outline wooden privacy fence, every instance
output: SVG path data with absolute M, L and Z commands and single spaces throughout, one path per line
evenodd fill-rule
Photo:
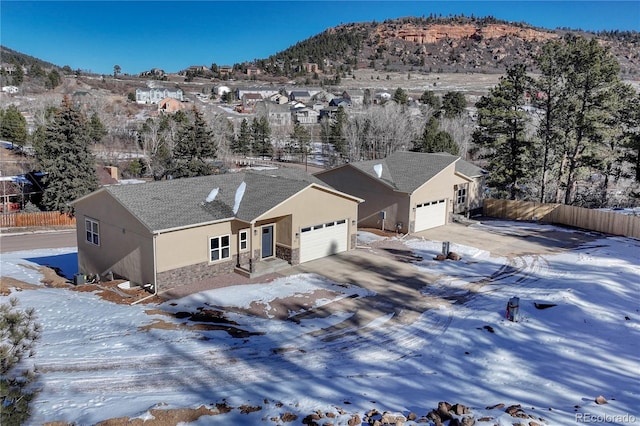
M 513 220 L 537 220 L 548 223 L 565 225 L 599 232 L 636 238 L 640 238 L 640 217 L 612 212 L 596 210 L 560 204 L 555 204 L 495 199 L 484 199 L 483 214 L 487 216 Z
M 76 222 L 75 217 L 59 212 L 36 212 L 32 213 L 18 213 L 0 214 L 0 227 L 28 227 L 51 226 L 75 226 Z

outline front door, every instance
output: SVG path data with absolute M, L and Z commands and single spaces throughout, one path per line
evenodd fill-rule
M 267 258 L 273 256 L 273 235 L 274 225 L 262 226 L 262 258 Z

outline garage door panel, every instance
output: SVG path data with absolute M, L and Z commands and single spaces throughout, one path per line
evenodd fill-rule
M 446 208 L 447 204 L 445 199 L 438 200 L 419 204 L 416 209 L 415 228 L 415 232 L 417 232 L 446 224 Z
M 346 221 L 331 222 L 326 224 L 301 229 L 300 252 L 300 263 L 305 262 L 341 252 L 346 251 L 348 247 L 347 243 L 348 239 L 348 229 Z

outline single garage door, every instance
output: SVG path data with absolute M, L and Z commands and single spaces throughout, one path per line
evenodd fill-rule
M 307 227 L 301 229 L 300 240 L 300 263 L 305 262 L 324 257 L 333 254 L 346 251 L 348 247 L 348 229 L 346 220 L 340 220 Z
M 435 201 L 427 202 L 416 206 L 415 232 L 417 232 L 446 224 L 446 208 L 447 204 L 445 199 Z

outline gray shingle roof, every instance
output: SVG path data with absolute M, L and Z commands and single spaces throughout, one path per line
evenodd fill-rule
M 290 169 L 255 171 L 170 180 L 141 184 L 108 186 L 104 188 L 151 231 L 157 231 L 182 227 L 221 220 L 235 218 L 246 221 L 251 221 L 267 211 L 313 183 L 329 187 L 318 179 L 301 171 Z M 234 212 L 238 190 L 244 181 L 246 185 L 236 212 Z M 218 188 L 214 200 L 208 203 L 206 199 L 214 188 Z
M 411 193 L 417 189 L 447 167 L 456 161 L 459 157 L 425 153 L 398 151 L 381 160 L 373 160 L 351 163 L 351 165 L 373 177 L 382 181 L 397 190 L 402 192 Z M 379 178 L 375 169 L 378 163 L 382 168 L 382 172 Z

